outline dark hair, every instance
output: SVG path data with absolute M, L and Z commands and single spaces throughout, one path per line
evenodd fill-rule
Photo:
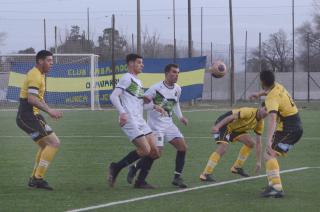
M 264 70 L 260 72 L 260 79 L 263 85 L 269 87 L 273 86 L 275 81 L 275 76 L 273 72 L 269 70 Z
M 266 105 L 264 100 L 261 104 L 261 107 L 265 107 Z
M 176 64 L 169 64 L 165 66 L 164 72 L 167 73 L 172 69 L 170 68 L 178 68 L 180 67 Z
M 126 57 L 126 61 L 127 65 L 130 61 L 134 61 L 133 62 L 137 59 L 139 58 L 140 59 L 144 58 L 143 57 L 137 54 L 135 54 L 131 53 L 133 54 L 128 54 Z
M 53 55 L 50 51 L 44 50 L 39 51 L 36 55 L 36 62 L 37 64 L 40 59 L 44 59 L 48 56 L 53 56 Z

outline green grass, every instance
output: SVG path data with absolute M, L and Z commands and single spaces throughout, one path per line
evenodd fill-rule
M 69 209 L 80 208 L 164 192 L 177 190 L 171 184 L 174 166 L 175 152 L 171 145 L 166 145 L 162 158 L 155 162 L 149 177 L 149 182 L 158 186 L 157 190 L 136 190 L 125 182 L 126 169 L 120 174 L 115 188 L 111 189 L 106 186 L 107 167 L 110 162 L 118 160 L 134 148 L 122 133 L 117 124 L 117 114 L 113 111 L 66 111 L 61 121 L 53 121 L 46 117 L 50 125 L 54 128 L 62 143 L 61 147 L 54 161 L 47 172 L 46 178 L 55 189 L 53 192 L 29 189 L 26 185 L 29 176 L 33 167 L 33 162 L 37 149 L 32 140 L 15 125 L 15 112 L 0 112 L 0 211 L 64 211 Z M 97 211 L 191 211 L 296 211 L 319 211 L 320 201 L 320 183 L 319 179 L 320 169 L 309 169 L 304 171 L 283 174 L 282 178 L 286 196 L 282 199 L 261 199 L 258 195 L 262 187 L 266 185 L 266 179 L 264 178 L 182 193 L 163 197 L 104 208 Z M 198 178 L 209 156 L 216 146 L 211 138 L 202 138 L 210 136 L 209 130 L 212 123 L 221 112 L 206 111 L 200 112 L 184 113 L 190 119 L 190 126 L 178 126 L 187 138 L 189 147 L 184 174 L 185 182 L 191 187 L 202 185 Z M 286 158 L 280 158 L 281 169 L 289 169 L 307 166 L 319 166 L 320 152 L 320 144 L 318 138 L 320 122 L 320 113 L 316 110 L 306 109 L 301 111 L 304 128 L 304 136 Z M 233 143 L 228 152 L 222 159 L 215 171 L 215 177 L 220 181 L 224 181 L 239 178 L 230 173 L 229 169 L 237 155 L 241 145 Z M 245 169 L 252 174 L 254 168 L 254 155 L 246 162 Z M 98 136 L 122 136 L 119 138 L 103 138 Z

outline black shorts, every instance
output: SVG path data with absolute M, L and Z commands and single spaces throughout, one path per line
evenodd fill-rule
M 34 115 L 33 113 L 18 113 L 16 118 L 16 122 L 19 127 L 20 128 L 28 134 L 29 134 L 34 141 L 37 141 L 46 136 L 50 135 L 53 131 L 49 125 L 46 122 L 43 116 L 39 114 Z
M 292 148 L 294 144 L 298 142 L 302 136 L 303 132 L 303 129 L 301 128 L 296 128 L 298 129 L 287 131 L 276 131 L 273 137 L 272 145 L 272 149 L 274 150 L 281 155 L 285 154 Z
M 235 141 L 237 137 L 243 134 L 246 134 L 246 132 L 234 132 L 228 133 L 227 124 L 219 129 L 219 133 L 217 133 L 213 134 L 214 140 L 215 138 L 216 143 L 227 143 Z M 229 111 L 219 117 L 216 121 L 215 124 L 219 123 L 222 120 L 226 117 L 230 115 L 232 115 L 232 111 Z
M 213 134 L 215 140 L 217 144 L 222 143 L 228 143 L 236 141 L 237 138 L 241 135 L 246 134 L 246 132 L 234 132 L 228 133 L 227 126 L 224 126 L 220 128 L 219 133 Z

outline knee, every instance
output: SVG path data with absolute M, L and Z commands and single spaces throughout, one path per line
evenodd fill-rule
M 251 149 L 254 148 L 255 144 L 254 142 L 250 142 L 244 145 L 248 146 L 247 147 Z
M 161 157 L 161 154 L 159 150 L 151 150 L 150 153 L 150 157 L 154 159 L 157 159 Z
M 151 151 L 149 146 L 144 146 L 146 147 L 137 149 L 137 153 L 142 157 L 150 155 L 150 153 Z

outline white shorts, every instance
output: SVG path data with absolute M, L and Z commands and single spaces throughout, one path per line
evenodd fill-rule
M 136 138 L 147 135 L 152 133 L 152 130 L 143 118 L 139 118 L 131 119 L 129 118 L 127 123 L 121 128 L 123 132 L 127 135 L 130 141 L 134 141 Z
M 165 142 L 169 142 L 176 138 L 183 138 L 183 136 L 179 129 L 176 127 L 177 126 L 173 124 L 168 127 L 164 129 L 158 130 L 153 130 L 154 133 L 156 138 L 156 145 L 159 147 L 165 146 L 164 145 Z

